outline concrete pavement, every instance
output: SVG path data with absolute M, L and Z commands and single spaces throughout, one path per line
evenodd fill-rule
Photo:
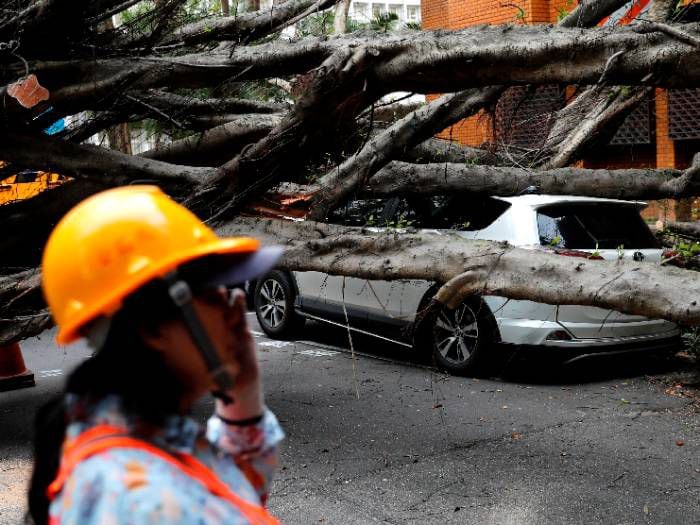
M 288 436 L 282 452 L 282 464 L 269 505 L 285 524 L 439 523 L 534 524 L 585 523 L 700 523 L 700 438 L 700 417 L 685 399 L 668 396 L 646 377 L 626 377 L 626 366 L 584 373 L 576 383 L 549 384 L 450 377 L 405 356 L 405 351 L 368 339 L 355 339 L 355 346 L 363 355 L 350 356 L 345 332 L 309 324 L 304 335 L 306 342 L 280 342 L 257 336 L 265 374 L 268 403 L 282 421 Z M 84 347 L 59 350 L 46 337 L 24 343 L 25 358 L 37 375 L 38 388 L 0 394 L 0 523 L 18 523 L 23 513 L 23 492 L 30 460 L 30 427 L 34 410 L 53 392 L 58 392 L 65 373 L 88 353 Z M 203 420 L 212 408 L 210 400 L 197 405 L 196 416 Z M 654 362 L 641 372 L 656 373 Z

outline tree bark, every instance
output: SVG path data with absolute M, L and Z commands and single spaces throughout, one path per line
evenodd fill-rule
M 335 7 L 334 16 L 334 34 L 343 34 L 347 33 L 348 16 L 351 0 L 340 0 Z
M 452 163 L 479 164 L 496 165 L 505 163 L 505 159 L 501 158 L 497 153 L 492 152 L 482 149 L 466 146 L 452 141 L 435 138 L 431 138 L 411 149 L 401 156 L 400 160 L 416 163 L 439 163 L 443 162 Z
M 2 345 L 39 334 L 51 325 L 51 318 L 45 307 L 40 285 L 40 272 L 33 269 L 5 276 L 0 276 L 0 345 Z
M 202 182 L 213 175 L 215 171 L 208 168 L 175 165 L 164 162 L 126 154 L 91 145 L 79 145 L 45 136 L 26 135 L 14 132 L 0 133 L 0 158 L 11 160 L 15 165 L 52 172 L 57 172 L 67 176 L 90 179 L 116 185 L 145 180 L 176 187 L 191 187 Z M 37 156 L 39 150 L 42 154 Z
M 231 158 L 245 146 L 263 138 L 282 120 L 282 115 L 247 115 L 239 116 L 231 115 L 231 121 L 207 130 L 173 142 L 159 148 L 142 153 L 141 157 L 158 160 L 175 164 L 183 164 L 193 166 L 219 166 Z
M 279 31 L 314 12 L 323 10 L 333 6 L 339 0 L 288 0 L 281 3 L 273 3 L 271 10 L 259 11 L 259 4 L 252 12 L 233 16 L 204 20 L 186 25 L 173 32 L 166 38 L 162 40 L 161 45 L 170 45 L 180 42 L 191 45 L 220 40 L 227 40 L 234 41 L 240 44 L 259 39 L 269 34 Z
M 308 71 L 342 48 L 384 56 L 367 75 L 367 88 L 381 95 L 395 91 L 412 91 L 417 93 L 454 92 L 473 87 L 554 83 L 569 84 L 595 84 L 605 72 L 607 82 L 613 84 L 670 87 L 694 87 L 700 84 L 700 58 L 693 47 L 675 38 L 642 25 L 621 28 L 571 29 L 542 26 L 479 26 L 453 32 L 374 34 L 367 36 L 352 35 L 327 39 L 306 39 L 291 43 L 275 42 L 207 53 L 166 58 L 152 57 L 115 58 L 90 61 L 29 63 L 32 68 L 51 92 L 54 107 L 70 103 L 76 107 L 114 92 L 120 86 L 142 89 L 167 86 L 173 88 L 199 88 L 234 77 L 239 81 L 296 74 Z M 700 31 L 695 24 L 675 27 L 690 37 L 699 39 Z M 9 69 L 0 78 L 5 82 L 13 81 L 21 71 Z M 619 52 L 618 57 L 609 64 L 609 58 Z
M 541 194 L 585 196 L 627 200 L 652 200 L 687 197 L 700 194 L 700 182 L 694 172 L 670 169 L 629 169 L 611 170 L 601 169 L 563 168 L 548 170 L 532 170 L 524 168 L 443 163 L 439 164 L 413 164 L 402 162 L 392 162 L 370 180 L 365 192 L 372 195 L 381 196 L 418 194 L 422 195 L 459 193 L 481 195 L 516 196 L 528 188 L 536 187 Z
M 606 308 L 626 313 L 666 319 L 688 325 L 700 325 L 700 283 L 696 272 L 629 260 L 608 261 L 567 257 L 537 250 L 528 250 L 497 242 L 468 240 L 454 233 L 411 233 L 395 230 L 379 232 L 358 228 L 342 227 L 308 221 L 303 223 L 268 219 L 249 219 L 239 218 L 218 228 L 221 234 L 252 234 L 287 248 L 280 266 L 297 271 L 315 271 L 371 280 L 420 279 L 444 284 L 459 276 L 458 280 L 439 292 L 437 299 L 451 307 L 472 294 L 500 296 L 552 304 L 573 304 Z
M 325 218 L 328 212 L 360 188 L 378 171 L 392 159 L 398 157 L 443 129 L 452 115 L 469 113 L 476 104 L 480 108 L 483 98 L 480 92 L 464 91 L 456 94 L 443 96 L 411 113 L 367 142 L 361 150 L 322 178 L 318 184 L 318 192 L 311 205 L 310 218 L 319 219 Z M 497 87 L 488 89 L 493 92 L 501 89 Z
M 700 222 L 669 222 L 664 225 L 664 229 L 674 234 L 679 234 L 683 236 L 689 237 L 693 239 L 700 239 Z
M 130 129 L 128 123 L 121 123 L 108 130 L 107 134 L 111 150 L 112 149 L 128 155 L 132 155 L 131 136 Z

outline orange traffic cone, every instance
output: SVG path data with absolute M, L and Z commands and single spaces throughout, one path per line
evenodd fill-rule
M 18 343 L 14 343 L 0 347 L 0 391 L 3 391 L 35 386 L 34 373 L 27 369 Z

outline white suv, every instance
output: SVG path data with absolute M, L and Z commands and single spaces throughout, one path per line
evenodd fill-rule
M 345 326 L 346 315 L 352 329 L 411 348 L 432 352 L 436 363 L 454 373 L 474 374 L 491 361 L 493 343 L 549 347 L 566 353 L 566 359 L 572 361 L 598 353 L 621 353 L 677 348 L 680 331 L 675 324 L 593 307 L 559 306 L 493 296 L 471 297 L 455 310 L 443 309 L 423 317 L 424 307 L 437 289 L 436 283 L 420 280 L 376 281 L 311 272 L 287 272 L 276 270 L 253 285 L 255 310 L 262 329 L 272 337 L 290 337 L 297 333 L 306 318 Z M 467 199 L 462 196 L 442 196 L 355 200 L 330 215 L 329 222 L 374 228 L 414 228 L 433 231 L 450 230 L 467 238 L 505 241 L 524 248 L 586 251 L 610 259 L 622 257 L 659 263 L 663 252 L 639 213 L 644 203 L 580 197 L 525 195 L 520 197 Z

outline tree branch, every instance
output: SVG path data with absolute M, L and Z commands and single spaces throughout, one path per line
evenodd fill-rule
M 537 250 L 528 250 L 490 241 L 473 241 L 456 234 L 411 233 L 399 231 L 372 232 L 361 228 L 342 227 L 308 221 L 302 222 L 240 218 L 221 226 L 220 234 L 253 234 L 264 239 L 288 247 L 280 266 L 297 271 L 314 271 L 371 280 L 417 279 L 443 283 L 461 275 L 459 287 L 452 287 L 450 294 L 444 293 L 438 298 L 451 306 L 470 294 L 492 295 L 551 304 L 573 304 L 598 307 L 654 318 L 662 318 L 688 325 L 700 325 L 700 283 L 695 272 L 629 260 L 607 261 L 567 257 Z M 576 284 L 572 286 L 572 275 Z
M 0 133 L 0 157 L 17 165 L 52 172 L 57 172 L 67 176 L 92 179 L 113 184 L 127 184 L 134 181 L 146 180 L 173 186 L 189 186 L 199 184 L 213 174 L 213 169 L 174 165 L 164 162 L 138 157 L 91 145 L 79 145 L 45 136 L 27 135 L 15 132 Z M 37 156 L 39 150 L 42 154 Z
M 315 12 L 321 11 L 334 5 L 339 0 L 288 0 L 280 4 L 274 3 L 270 9 L 262 10 L 233 16 L 210 18 L 186 25 L 173 32 L 166 38 L 162 40 L 161 45 L 170 45 L 181 42 L 187 45 L 192 45 L 221 40 L 234 41 L 237 45 L 244 44 L 281 30 Z
M 375 175 L 369 182 L 365 192 L 376 196 L 450 194 L 517 196 L 530 187 L 537 187 L 541 194 L 585 196 L 627 200 L 654 200 L 672 198 L 676 199 L 700 195 L 700 183 L 687 178 L 687 171 L 668 169 L 629 169 L 611 170 L 603 169 L 563 168 L 548 170 L 532 170 L 516 167 L 503 167 L 446 163 L 436 164 L 411 164 L 403 162 L 392 162 Z
M 230 122 L 209 129 L 141 154 L 142 157 L 178 164 L 186 164 L 194 166 L 218 166 L 231 159 L 234 154 L 245 146 L 263 138 L 276 126 L 282 121 L 282 115 L 230 115 Z
M 318 184 L 318 192 L 311 204 L 310 218 L 319 219 L 325 218 L 328 212 L 362 186 L 378 171 L 392 159 L 398 157 L 443 129 L 447 118 L 452 115 L 469 113 L 476 106 L 480 108 L 483 98 L 482 92 L 464 91 L 453 95 L 445 95 L 411 113 L 368 141 L 360 151 L 323 177 Z M 500 87 L 491 87 L 488 91 L 500 93 Z

